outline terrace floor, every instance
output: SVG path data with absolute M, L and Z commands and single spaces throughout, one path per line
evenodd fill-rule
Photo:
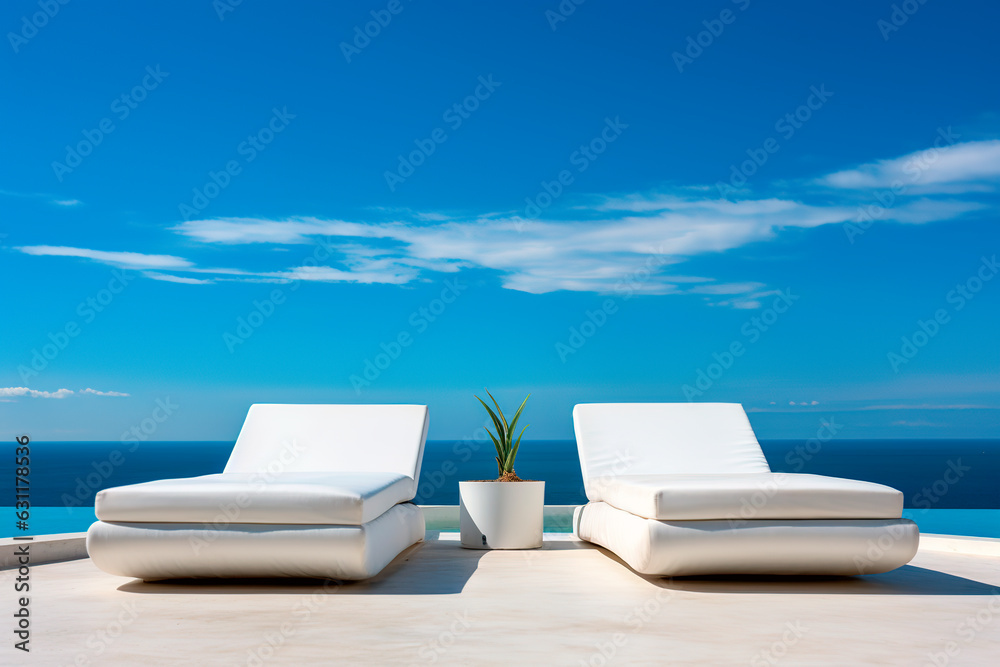
M 856 578 L 749 579 L 745 578 L 651 579 L 636 574 L 604 550 L 563 535 L 547 534 L 544 548 L 533 551 L 477 551 L 460 549 L 456 534 L 429 532 L 427 541 L 407 551 L 374 580 L 357 583 L 306 581 L 146 583 L 102 573 L 87 559 L 33 566 L 31 571 L 31 655 L 12 649 L 8 625 L 0 663 L 33 665 L 180 664 L 218 665 L 395 664 L 552 664 L 556 665 L 687 664 L 795 665 L 799 664 L 958 665 L 995 664 L 1000 648 L 1000 557 L 922 549 L 910 565 L 888 574 Z M 11 624 L 14 570 L 0 572 L 5 623 Z

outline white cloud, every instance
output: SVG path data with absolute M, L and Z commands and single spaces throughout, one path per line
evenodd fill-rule
M 414 214 L 417 219 L 427 221 L 432 221 L 439 222 L 446 221 L 451 219 L 451 217 L 447 215 L 439 213 L 426 213 L 418 212 Z
M 349 282 L 365 284 L 379 283 L 398 284 L 405 284 L 417 278 L 418 271 L 388 264 L 376 266 L 383 263 L 373 263 L 370 267 L 357 270 L 346 271 L 326 266 L 302 266 L 277 275 L 290 280 L 300 280 L 320 282 Z
M 985 209 L 986 205 L 978 202 L 964 201 L 949 199 L 933 199 L 922 197 L 897 206 L 886 209 L 886 217 L 895 221 L 912 224 L 921 224 L 943 220 L 956 219 L 968 213 Z
M 200 279 L 178 276 L 150 271 L 144 271 L 143 275 L 154 280 L 176 283 L 183 284 L 202 285 L 215 283 L 210 279 Z
M 72 390 L 61 388 L 54 392 L 43 391 L 31 389 L 24 387 L 8 387 L 6 388 L 0 388 L 0 397 L 10 397 L 27 396 L 35 398 L 50 398 L 61 399 L 74 394 Z
M 142 269 L 183 269 L 193 265 L 186 259 L 169 255 L 154 255 L 131 252 L 104 251 L 61 246 L 37 245 L 39 246 L 25 246 L 17 248 L 20 252 L 30 255 L 41 256 L 57 256 L 85 258 L 123 268 Z
M 897 158 L 877 161 L 828 175 L 819 180 L 821 184 L 844 189 L 869 189 L 888 188 L 894 184 L 917 185 L 922 192 L 933 191 L 956 192 L 980 190 L 982 181 L 996 183 L 1000 177 L 1000 139 L 952 144 L 915 152 Z
M 81 394 L 90 394 L 99 396 L 114 397 L 129 397 L 130 394 L 121 392 L 113 391 L 101 391 L 90 388 L 86 388 L 80 391 Z
M 688 291 L 695 293 L 715 295 L 726 295 L 743 294 L 757 290 L 766 286 L 762 283 L 749 282 L 745 283 L 717 283 L 695 286 Z
M 755 298 L 737 298 L 713 302 L 709 302 L 708 305 L 713 306 L 717 306 L 730 307 L 735 309 L 748 310 L 753 310 L 761 308 L 762 306 L 761 302 Z
M 732 298 L 713 301 L 707 298 L 706 301 L 709 306 L 726 307 L 730 307 L 735 309 L 748 310 L 758 309 L 762 307 L 761 299 L 767 296 L 776 295 L 780 293 L 778 290 L 769 290 L 758 293 L 738 296 Z
M 82 257 L 120 267 L 144 269 L 150 279 L 189 284 L 220 282 L 283 282 L 294 281 L 403 285 L 472 267 L 496 271 L 503 287 L 533 294 L 560 290 L 610 293 L 626 288 L 630 294 L 700 294 L 709 305 L 746 309 L 760 308 L 764 298 L 778 293 L 749 276 L 718 283 L 713 278 L 683 275 L 677 266 L 696 256 L 721 253 L 773 239 L 791 229 L 805 229 L 857 220 L 859 206 L 873 204 L 869 188 L 889 186 L 901 178 L 909 187 L 894 192 L 891 204 L 882 203 L 882 219 L 913 225 L 955 219 L 996 205 L 983 203 L 981 193 L 992 192 L 1000 174 L 1000 140 L 962 143 L 862 165 L 812 180 L 781 184 L 782 189 L 797 193 L 798 197 L 754 197 L 749 190 L 741 200 L 718 199 L 711 187 L 673 187 L 666 191 L 597 198 L 591 207 L 552 207 L 553 217 L 572 218 L 527 220 L 512 214 L 461 215 L 375 207 L 382 222 L 358 222 L 313 217 L 263 218 L 221 218 L 187 221 L 170 228 L 184 238 L 208 245 L 266 245 L 286 252 L 267 254 L 276 265 L 256 270 L 200 267 L 181 257 L 48 246 L 20 247 L 26 254 Z M 305 251 L 288 253 L 297 246 L 309 246 Z
M 729 307 L 735 309 L 750 310 L 762 308 L 761 299 L 780 294 L 780 290 L 760 290 L 765 285 L 761 283 L 729 283 L 698 285 L 686 291 L 690 293 L 718 296 L 730 296 L 730 298 L 722 299 L 713 301 L 709 296 L 705 298 L 709 306 Z
M 712 278 L 697 276 L 671 275 L 671 281 L 675 283 L 698 283 L 713 282 Z
M 705 198 L 703 194 L 696 197 L 686 198 L 671 194 L 652 193 L 652 194 L 635 194 L 622 197 L 605 197 L 602 203 L 592 208 L 604 211 L 628 211 L 636 213 L 643 213 L 676 210 L 695 210 L 700 209 L 722 214 L 740 216 L 749 216 L 780 213 L 794 209 L 796 205 L 793 201 L 777 199 L 767 199 L 732 201 L 725 199 L 715 199 Z
M 737 202 L 718 200 L 662 197 L 643 215 L 608 216 L 597 220 L 553 221 L 527 221 L 514 217 L 453 220 L 437 223 L 397 222 L 365 224 L 314 218 L 275 220 L 234 218 L 186 221 L 173 229 L 194 240 L 223 244 L 272 242 L 286 244 L 302 244 L 317 236 L 336 243 L 344 268 L 325 267 L 261 275 L 266 277 L 402 284 L 417 279 L 421 270 L 440 272 L 471 266 L 499 271 L 504 288 L 539 294 L 559 290 L 610 292 L 626 281 L 636 293 L 661 294 L 681 292 L 664 268 L 699 254 L 723 251 L 773 237 L 782 227 L 810 227 L 848 220 L 854 211 L 846 207 L 816 207 L 789 200 L 753 200 Z M 730 285 L 713 292 L 707 286 L 702 293 L 732 294 Z M 608 200 L 603 206 L 622 208 L 617 200 Z M 692 282 L 687 276 L 676 282 Z M 741 291 L 760 288 L 756 284 Z
M 90 388 L 86 388 L 77 392 L 64 388 L 59 389 L 53 392 L 33 389 L 25 387 L 9 387 L 5 388 L 0 388 L 0 401 L 6 402 L 10 402 L 9 397 L 23 397 L 57 399 L 62 399 L 74 395 L 75 392 L 81 395 L 86 394 L 107 397 L 127 397 L 131 394 L 114 391 L 101 391 Z
M 1000 410 L 1000 406 L 994 406 L 979 404 L 886 404 L 862 405 L 856 400 L 850 401 L 825 401 L 822 410 L 832 412 L 855 412 L 911 410 Z M 748 412 L 780 412 L 778 413 L 797 411 L 800 407 L 815 408 L 821 403 L 817 401 L 802 402 L 789 401 L 787 405 L 770 402 L 770 407 L 753 407 L 747 408 Z
M 272 220 L 245 218 L 228 218 L 188 221 L 176 226 L 171 229 L 196 240 L 206 243 L 233 244 L 268 243 L 281 244 L 303 244 L 310 243 L 310 237 L 317 236 L 369 237 L 377 236 L 377 228 L 365 224 L 305 217 L 280 220 Z
M 979 409 L 997 409 L 993 406 L 984 405 L 978 404 L 893 404 L 889 405 L 874 405 L 861 407 L 856 409 L 863 411 L 882 410 L 956 410 Z
M 717 296 L 744 295 L 739 298 L 715 300 L 713 304 L 745 309 L 760 308 L 759 298 L 774 292 L 749 295 L 765 286 L 757 282 L 708 283 L 687 289 L 678 286 L 693 279 L 671 277 L 669 268 L 691 257 L 730 250 L 770 239 L 790 228 L 810 228 L 853 220 L 857 214 L 856 203 L 815 205 L 777 197 L 734 201 L 713 198 L 684 187 L 675 192 L 606 197 L 589 209 L 602 215 L 574 220 L 527 220 L 514 216 L 474 216 L 463 218 L 408 213 L 409 220 L 367 224 L 309 217 L 282 219 L 225 218 L 187 221 L 171 228 L 179 234 L 208 244 L 304 244 L 319 238 L 341 255 L 330 262 L 333 266 L 259 274 L 263 277 L 369 283 L 403 284 L 422 277 L 422 272 L 454 271 L 469 266 L 499 271 L 503 287 L 533 294 L 559 290 L 611 292 L 627 281 L 635 292 L 651 294 L 694 293 Z M 984 207 L 976 202 L 923 198 L 903 201 L 888 209 L 888 217 L 899 222 L 918 223 L 953 218 Z
M 82 204 L 82 201 L 75 199 L 61 199 L 46 193 L 23 193 L 0 189 L 0 195 L 12 197 L 34 199 L 42 199 L 46 200 L 51 204 L 61 206 L 74 206 Z

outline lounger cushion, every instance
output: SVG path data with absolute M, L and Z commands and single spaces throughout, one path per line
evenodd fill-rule
M 272 404 L 253 404 L 250 409 L 231 455 L 224 469 L 224 473 L 262 473 L 278 469 L 284 472 L 324 472 L 328 471 L 389 472 L 407 476 L 411 480 L 409 500 L 415 497 L 428 426 L 428 408 L 424 405 Z
M 727 473 L 756 473 L 769 472 L 770 468 L 757 441 L 745 412 L 740 404 L 712 403 L 609 403 L 576 405 L 573 412 L 574 425 L 587 497 L 592 501 L 603 500 L 595 482 L 624 475 L 642 474 Z
M 906 564 L 916 554 L 920 533 L 913 522 L 905 519 L 749 520 L 736 527 L 729 521 L 661 521 L 643 518 L 597 501 L 576 509 L 573 527 L 578 537 L 609 549 L 639 573 L 653 576 L 752 575 L 839 575 L 850 576 L 886 572 Z
M 412 498 L 413 480 L 407 476 L 395 473 L 355 472 L 285 472 L 270 474 L 228 472 L 190 478 L 170 479 L 107 489 L 97 493 L 95 507 L 97 519 L 113 522 L 166 522 L 212 524 L 321 524 L 360 525 L 376 518 L 396 504 Z
M 807 474 L 767 473 L 745 473 L 662 475 L 631 475 L 612 477 L 596 481 L 596 489 L 603 501 L 614 507 L 648 519 L 671 520 L 850 519 L 871 519 L 898 518 L 902 517 L 903 493 L 886 486 L 868 482 Z
M 421 510 L 413 504 L 399 504 L 370 522 L 361 525 L 229 524 L 208 531 L 202 523 L 112 523 L 101 521 L 94 523 L 88 531 L 87 548 L 92 561 L 105 572 L 148 580 L 199 577 L 308 577 L 355 580 L 373 577 L 406 548 L 424 539 L 425 523 Z M 234 604 L 234 613 L 238 613 L 238 605 Z

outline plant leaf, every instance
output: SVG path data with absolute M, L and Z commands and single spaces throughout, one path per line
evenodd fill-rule
M 513 469 L 513 465 L 518 451 L 520 442 L 524 432 L 529 424 L 522 428 L 522 430 L 508 455 L 506 463 L 506 469 L 509 470 Z
M 506 453 L 497 439 L 488 429 L 485 429 L 488 434 L 493 442 L 498 456 L 501 457 L 505 457 Z
M 480 398 L 477 395 L 476 397 L 479 401 L 488 412 L 497 430 L 497 436 L 500 440 L 504 440 L 504 430 L 499 419 L 490 407 Z
M 501 409 L 498 403 L 489 390 L 484 388 L 496 407 L 504 426 L 504 440 L 508 447 L 513 438 L 513 434 L 510 429 Z
M 510 430 L 512 434 L 516 431 L 516 425 L 527 400 L 530 398 L 530 392 L 524 400 L 520 406 L 517 410 L 510 424 Z

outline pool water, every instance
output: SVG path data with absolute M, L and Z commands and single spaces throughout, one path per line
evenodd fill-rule
M 803 440 L 762 440 L 761 447 L 773 471 L 816 474 L 881 483 L 900 490 L 904 497 L 904 516 L 915 521 L 924 533 L 1000 538 L 1000 508 L 1000 500 L 996 479 L 1000 476 L 1000 440 L 834 440 L 818 448 Z M 0 536 L 38 535 L 85 531 L 95 519 L 93 509 L 96 494 L 100 489 L 160 479 L 216 473 L 223 469 L 234 445 L 230 442 L 146 442 L 128 447 L 119 442 L 32 442 L 31 514 L 27 531 L 17 530 L 14 509 L 0 506 Z M 461 442 L 427 441 L 415 503 L 422 505 L 456 506 L 459 501 L 459 479 L 490 479 L 496 472 L 490 446 L 470 438 Z M 523 478 L 545 480 L 545 502 L 549 505 L 577 505 L 586 502 L 575 440 L 522 442 L 517 469 Z M 545 528 L 549 532 L 567 532 L 571 529 L 565 515 L 548 517 Z M 0 456 L 0 478 L 14 477 L 14 456 Z M 457 530 L 457 526 L 433 524 L 429 530 Z
M 977 537 L 1000 538 L 1000 510 L 980 509 L 905 509 L 902 516 L 916 522 L 922 533 L 973 536 Z M 44 535 L 61 533 L 84 532 L 96 520 L 93 507 L 35 507 L 30 510 L 29 531 L 20 531 L 15 528 L 15 510 L 11 507 L 2 507 L 0 511 L 0 537 L 10 537 L 16 535 Z M 545 531 L 550 532 L 569 532 L 572 528 L 564 521 L 555 520 L 546 522 Z M 428 528 L 439 530 L 458 530 L 458 526 L 435 525 Z

